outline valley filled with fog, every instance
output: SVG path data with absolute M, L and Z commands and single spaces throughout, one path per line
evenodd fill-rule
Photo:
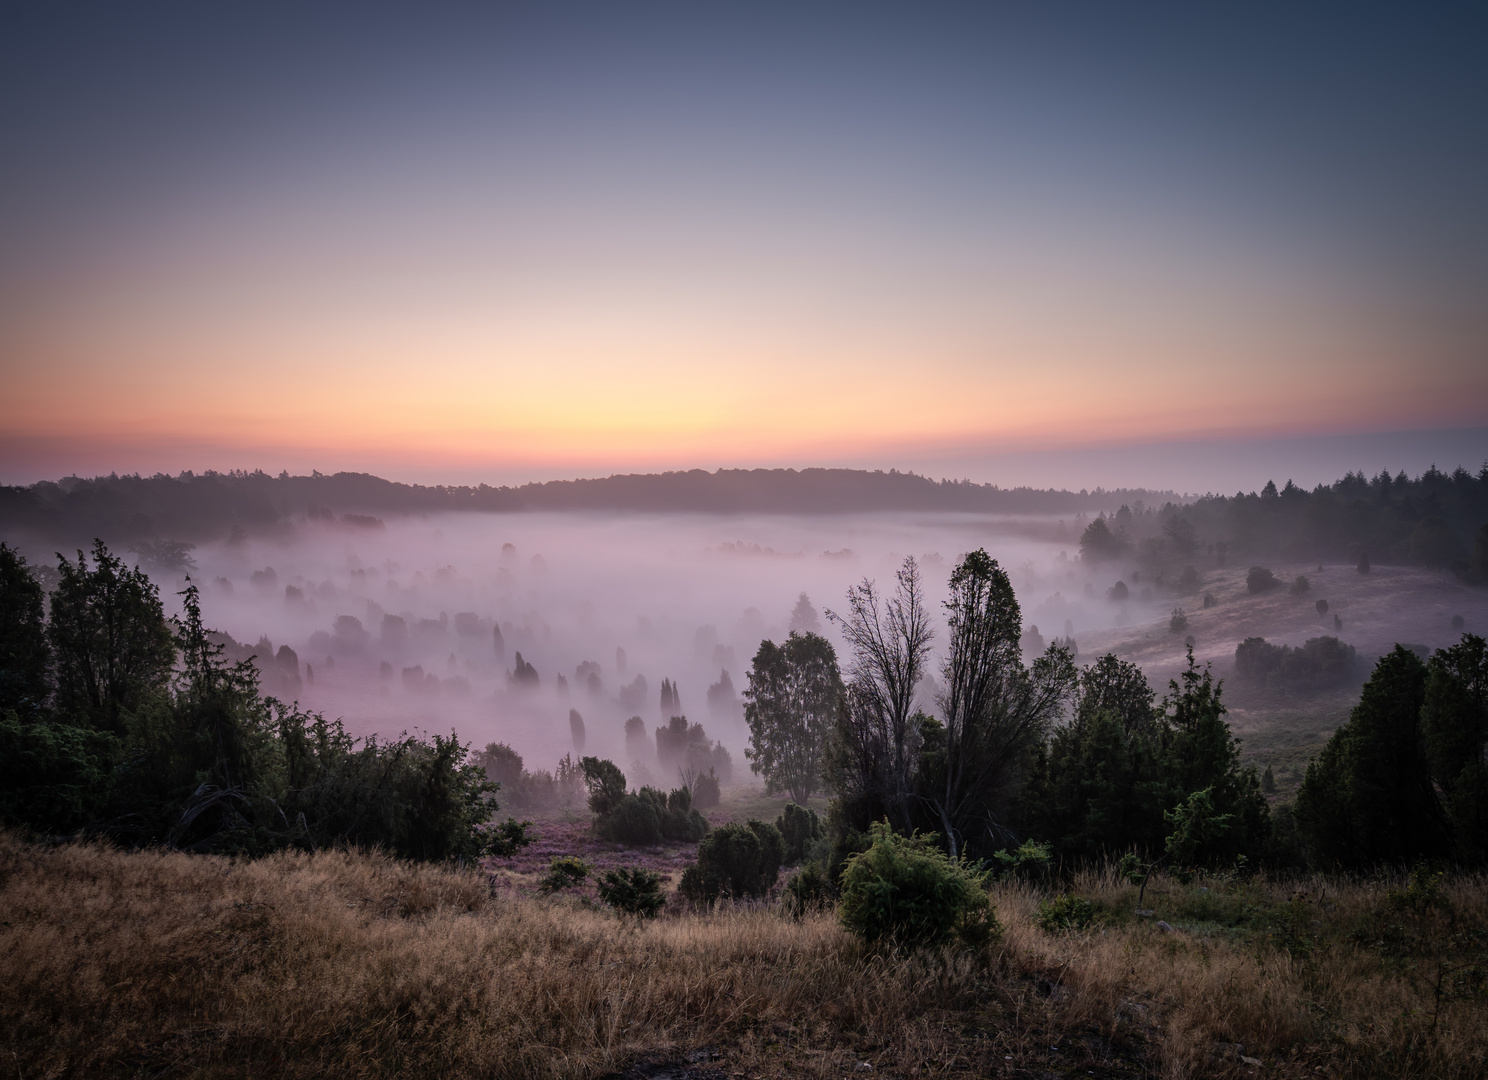
M 961 514 L 759 516 L 464 513 L 388 520 L 302 518 L 276 539 L 206 544 L 192 552 L 206 622 L 240 644 L 229 653 L 257 656 L 264 692 L 343 719 L 355 734 L 456 730 L 468 743 L 507 742 L 537 768 L 578 750 L 655 770 L 656 762 L 625 746 L 624 720 L 638 714 L 651 730 L 679 711 L 730 750 L 735 781 L 748 777 L 741 697 L 751 659 L 764 637 L 781 642 L 791 629 L 816 629 L 841 648 L 825 610 L 841 608 L 846 589 L 866 577 L 889 590 L 906 555 L 916 557 L 936 624 L 949 573 L 960 554 L 982 545 L 1012 573 L 1027 624 L 1038 625 L 1042 639 L 1103 631 L 1165 612 L 1163 597 L 1107 599 L 1119 567 L 1087 575 L 1077 559 L 1082 517 L 1030 519 Z M 170 609 L 185 575 L 152 570 Z M 676 706 L 662 707 L 663 681 L 676 685 Z

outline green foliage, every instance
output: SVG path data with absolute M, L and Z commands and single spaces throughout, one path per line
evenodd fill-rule
M 1424 992 L 1430 1003 L 1431 1026 L 1434 1031 L 1443 1006 L 1455 1002 L 1488 1003 L 1488 927 L 1470 920 L 1454 909 L 1442 887 L 1446 874 L 1419 864 L 1413 871 L 1405 888 L 1389 890 L 1382 905 L 1356 931 L 1355 942 L 1376 952 Z
M 1027 832 L 1046 841 L 1061 858 L 1088 861 L 1131 848 L 1148 851 L 1159 845 L 1164 831 L 1161 813 L 1173 800 L 1164 744 L 1168 734 L 1154 706 L 1154 693 L 1138 666 L 1107 654 L 1081 672 L 1073 722 L 1057 731 L 1034 757 L 1023 795 L 1023 814 Z
M 1467 634 L 1454 647 L 1436 652 L 1428 663 L 1427 681 L 1421 712 L 1421 730 L 1434 790 L 1440 792 L 1453 836 L 1455 858 L 1464 863 L 1478 866 L 1488 860 L 1488 762 L 1484 761 L 1488 743 L 1488 645 L 1482 637 Z
M 94 541 L 92 568 L 80 550 L 75 564 L 59 558 L 60 579 L 51 601 L 48 639 L 52 649 L 56 675 L 55 696 L 58 709 L 72 721 L 123 736 L 127 724 L 126 715 L 166 689 L 176 651 L 156 587 L 140 569 L 130 570 L 99 541 Z
M 917 834 L 908 838 L 895 833 L 886 822 L 873 824 L 870 848 L 850 858 L 842 875 L 842 897 L 838 916 L 844 927 L 869 944 L 893 944 L 901 948 L 942 945 L 954 940 L 976 948 L 1001 934 L 986 888 L 986 873 L 972 869 L 964 860 L 949 857 L 927 837 Z
M 596 834 L 605 839 L 632 845 L 653 845 L 663 840 L 686 841 L 701 839 L 708 831 L 707 821 L 692 805 L 692 795 L 687 787 L 675 788 L 668 796 L 655 788 L 645 787 L 634 793 L 626 793 L 624 775 L 612 762 L 586 756 L 581 763 L 586 784 L 589 790 L 589 807 L 595 813 L 594 826 Z
M 1049 843 L 1059 858 L 1089 863 L 1125 851 L 1150 859 L 1159 853 L 1170 830 L 1164 814 L 1197 791 L 1208 789 L 1215 813 L 1225 815 L 1226 828 L 1210 832 L 1193 858 L 1197 864 L 1225 864 L 1244 852 L 1256 857 L 1267 849 L 1272 834 L 1269 811 L 1254 769 L 1240 765 L 1239 747 L 1226 720 L 1220 685 L 1207 669 L 1199 669 L 1189 649 L 1188 665 L 1158 709 L 1153 708 L 1153 693 L 1138 667 L 1108 655 L 1083 672 L 1073 722 L 1061 729 L 1034 755 L 1022 796 L 1021 816 L 1026 832 Z
M 433 861 L 452 859 L 473 860 L 487 854 L 508 857 L 530 842 L 526 823 L 509 820 L 498 826 L 486 825 L 494 809 L 494 788 L 478 765 L 466 762 L 467 752 L 455 736 L 434 738 L 431 742 L 407 735 L 384 743 L 373 737 L 358 742 L 346 734 L 340 722 L 274 705 L 275 724 L 286 751 L 287 784 L 280 801 L 290 822 L 302 823 L 298 841 L 308 846 L 378 846 L 401 857 Z
M 836 892 L 830 879 L 817 862 L 809 862 L 788 879 L 783 891 L 783 899 L 788 912 L 798 917 L 807 913 L 827 908 L 835 904 Z
M 43 833 L 68 834 L 95 820 L 110 795 L 112 769 L 119 753 L 119 741 L 111 734 L 40 719 L 24 722 L 13 708 L 0 712 L 0 821 L 8 825 L 25 825 Z
M 545 893 L 552 893 L 576 886 L 588 877 L 591 868 L 583 860 L 575 856 L 558 856 L 551 859 L 549 870 L 539 883 L 539 889 Z
M 0 715 L 9 709 L 26 719 L 38 717 L 45 709 L 50 692 L 49 679 L 51 660 L 44 624 L 43 590 L 31 573 L 24 558 L 6 544 L 0 542 Z
M 822 825 L 815 811 L 790 802 L 775 823 L 784 841 L 783 865 L 799 865 L 808 859 L 813 848 L 823 837 Z
M 1166 776 L 1170 784 L 1168 802 L 1169 807 L 1202 790 L 1208 789 L 1213 813 L 1224 817 L 1225 827 L 1208 831 L 1190 858 L 1193 863 L 1211 865 L 1232 862 L 1238 854 L 1260 854 L 1271 838 L 1270 808 L 1261 792 L 1258 773 L 1253 766 L 1241 767 L 1239 744 L 1226 720 L 1221 685 L 1213 680 L 1209 667 L 1200 670 L 1189 648 L 1186 667 L 1179 680 L 1170 680 L 1170 690 L 1163 703 L 1164 715 L 1163 752 Z
M 354 741 L 340 725 L 260 697 L 251 662 L 228 663 L 219 637 L 203 626 L 196 587 L 186 588 L 178 634 L 169 633 L 155 587 L 138 571 L 129 571 L 98 542 L 92 568 L 81 554 L 75 566 L 63 561 L 48 634 L 57 654 L 56 715 L 25 718 L 8 711 L 0 721 L 0 815 L 55 834 L 85 827 L 133 844 L 158 844 L 188 850 L 254 854 L 285 847 L 378 846 L 401 857 L 430 860 L 473 859 L 486 854 L 509 855 L 528 842 L 525 822 L 489 827 L 494 787 L 456 738 Z
M 644 918 L 654 918 L 665 904 L 659 874 L 637 867 L 607 871 L 598 882 L 597 887 L 601 900 L 618 911 Z
M 626 795 L 626 778 L 619 768 L 610 761 L 590 756 L 580 759 L 585 784 L 588 790 L 588 804 L 590 811 L 601 817 L 609 815 Z
M 945 603 L 950 641 L 938 701 L 944 724 L 928 721 L 920 725 L 924 734 L 916 785 L 920 802 L 929 809 L 922 821 L 939 827 L 953 856 L 967 849 L 987 854 L 1005 845 L 1007 834 L 997 823 L 1009 817 L 1025 762 L 1063 711 L 1078 678 L 1068 649 L 1055 645 L 1026 668 L 1021 655 L 1021 614 L 1008 574 L 982 549 L 967 554 L 951 575 L 949 599 Z
M 1098 912 L 1094 904 L 1087 900 L 1069 893 L 1065 893 L 1055 898 L 1041 900 L 1036 908 L 1035 923 L 1047 933 L 1056 933 L 1064 931 L 1076 931 L 1088 929 L 1096 920 Z
M 595 834 L 603 839 L 634 846 L 654 845 L 662 841 L 661 814 L 664 808 L 664 800 L 654 799 L 655 789 L 644 788 L 639 792 L 624 795 L 608 812 L 596 817 L 594 823 Z
M 1165 841 L 1165 851 L 1175 865 L 1187 865 L 1193 863 L 1197 854 L 1216 839 L 1225 836 L 1231 828 L 1235 815 L 1215 812 L 1212 788 L 1205 788 L 1191 794 L 1173 810 L 1164 812 L 1164 819 L 1173 830 Z
M 1317 759 L 1310 764 L 1296 800 L 1296 823 L 1315 860 L 1323 864 L 1359 867 L 1449 855 L 1452 846 L 1448 818 L 1435 793 L 1420 723 L 1429 669 L 1415 653 L 1399 645 L 1379 661 L 1347 723 L 1335 732 Z
M 683 895 L 695 903 L 710 903 L 722 896 L 737 899 L 763 897 L 774 886 L 785 855 L 785 843 L 780 832 L 774 825 L 751 819 L 747 824 L 729 823 L 712 830 L 699 846 L 697 863 L 685 872 L 679 887 Z
M 1023 841 L 1016 849 L 997 851 L 993 857 L 1001 876 L 1026 880 L 1042 880 L 1048 877 L 1053 862 L 1051 848 L 1046 844 L 1030 839 Z
M 795 802 L 803 805 L 821 784 L 825 750 L 844 690 L 834 649 L 826 639 L 814 633 L 791 633 L 782 647 L 762 640 L 749 672 L 744 711 L 750 730 L 750 745 L 746 752 L 753 771 L 765 776 L 767 792 L 788 791 Z

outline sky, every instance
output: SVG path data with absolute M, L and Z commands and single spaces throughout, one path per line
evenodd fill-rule
M 1352 469 L 1478 466 L 1488 448 L 1488 18 L 1483 5 L 1298 5 L 546 4 L 0 4 L 0 481 L 205 468 L 357 470 L 417 482 L 506 482 L 670 468 L 838 465 L 905 469 L 1007 484 L 1233 490 L 1285 473 L 1313 483 Z

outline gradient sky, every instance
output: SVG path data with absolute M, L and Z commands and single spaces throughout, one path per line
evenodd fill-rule
M 1488 450 L 1488 7 L 1216 5 L 441 5 L 0 5 L 0 480 L 178 468 L 361 469 L 401 479 L 493 482 L 666 467 L 843 464 L 909 468 L 1007 483 L 1159 483 L 1192 490 L 1233 488 L 1221 471 L 1296 446 L 1295 472 L 1319 469 L 1317 447 L 1361 446 L 1354 467 L 1423 467 L 1437 452 Z

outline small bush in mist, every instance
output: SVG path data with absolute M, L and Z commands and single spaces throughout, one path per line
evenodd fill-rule
M 600 900 L 621 912 L 645 918 L 654 918 L 665 904 L 659 874 L 637 867 L 607 871 L 597 883 Z
M 1111 588 L 1107 590 L 1107 595 L 1110 600 L 1119 602 L 1128 599 L 1130 590 L 1124 581 L 1118 580 Z
M 1318 599 L 1315 604 L 1315 609 L 1318 615 L 1322 616 L 1327 614 L 1330 608 L 1329 602 L 1325 599 Z
M 1346 684 L 1354 679 L 1358 671 L 1358 661 L 1354 647 L 1344 643 L 1335 637 L 1325 636 L 1311 639 L 1299 648 L 1272 644 L 1259 637 L 1247 638 L 1235 648 L 1235 673 L 1242 681 L 1275 688 L 1304 689 L 1317 689 Z
M 1247 573 L 1246 582 L 1248 591 L 1252 594 L 1259 594 L 1276 587 L 1279 583 L 1272 571 L 1262 566 L 1252 566 Z
M 708 809 L 719 806 L 721 799 L 721 788 L 719 780 L 714 769 L 710 767 L 707 773 L 696 776 L 691 785 L 692 797 L 693 804 L 700 809 Z
M 774 885 L 784 858 L 785 842 L 775 825 L 752 819 L 747 824 L 729 823 L 711 832 L 698 847 L 698 861 L 684 872 L 679 891 L 688 899 L 698 903 L 710 903 L 722 896 L 730 898 L 756 898 L 764 896 Z
M 1308 578 L 1304 575 L 1299 574 L 1293 581 L 1289 589 L 1289 593 L 1294 596 L 1304 596 L 1311 590 L 1311 584 Z
M 627 757 L 633 761 L 644 760 L 650 749 L 649 741 L 644 720 L 639 715 L 629 717 L 625 723 L 625 743 Z
M 710 769 L 714 770 L 721 781 L 728 782 L 732 777 L 732 757 L 722 743 L 710 740 L 701 724 L 689 723 L 686 717 L 678 715 L 670 718 L 667 724 L 657 728 L 655 732 L 657 758 L 663 771 L 684 774 L 700 774 Z
M 850 858 L 843 873 L 839 918 L 843 926 L 869 944 L 892 942 L 902 948 L 940 945 L 955 940 L 974 947 L 987 943 L 1001 933 L 987 890 L 986 874 L 940 851 L 928 837 L 918 834 L 909 838 L 895 833 L 885 821 L 873 824 L 869 849 Z
M 707 821 L 692 805 L 692 793 L 684 786 L 666 794 L 649 786 L 627 794 L 624 774 L 611 762 L 587 756 L 582 763 L 589 794 L 589 807 L 595 815 L 594 830 L 601 838 L 631 845 L 652 845 L 664 840 L 685 842 L 701 839 L 708 831 Z
M 1189 622 L 1188 618 L 1184 609 L 1180 607 L 1173 610 L 1170 617 L 1169 628 L 1170 632 L 1175 634 L 1182 633 L 1188 628 Z

